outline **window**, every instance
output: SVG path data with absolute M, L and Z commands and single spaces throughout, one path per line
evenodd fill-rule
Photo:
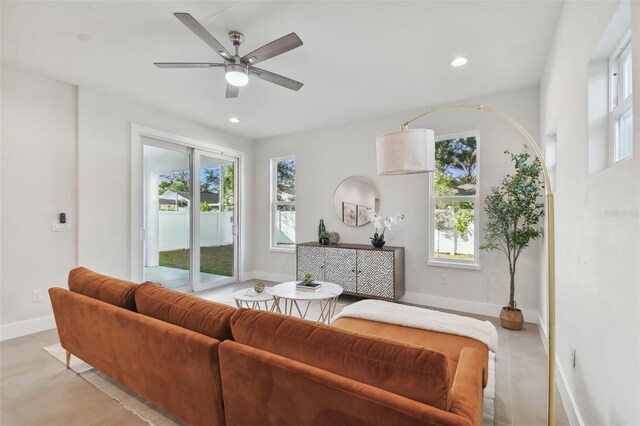
M 612 157 L 614 163 L 632 156 L 633 152 L 633 128 L 632 123 L 633 119 L 632 98 L 632 65 L 631 42 L 630 32 L 627 34 L 615 50 L 610 60 L 610 85 L 609 90 L 610 98 L 609 119 L 610 139 L 612 142 Z
M 431 213 L 429 258 L 428 264 L 474 268 L 479 268 L 478 257 L 478 237 L 476 231 L 478 227 L 478 192 L 477 188 L 478 176 L 478 148 L 479 136 L 478 132 L 467 132 L 443 136 L 436 138 L 436 170 L 431 177 L 431 196 L 430 209 Z
M 295 157 L 291 156 L 271 159 L 271 249 L 276 250 L 290 251 L 295 249 Z

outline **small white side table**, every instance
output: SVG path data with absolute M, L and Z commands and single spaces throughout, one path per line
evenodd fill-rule
M 247 288 L 239 290 L 233 293 L 232 296 L 235 300 L 238 308 L 247 307 L 245 308 L 262 309 L 261 304 L 262 302 L 264 305 L 264 310 L 267 310 L 280 313 L 280 309 L 278 301 L 274 296 L 270 287 L 265 287 L 264 291 L 257 294 L 253 288 Z M 271 306 L 269 306 L 269 302 L 271 302 Z
M 296 287 L 299 281 L 293 281 L 275 285 L 271 290 L 273 295 L 278 299 L 284 300 L 284 313 L 288 315 L 292 315 L 294 306 L 301 318 L 306 318 L 311 302 L 316 301 L 320 302 L 320 314 L 317 321 L 329 324 L 334 313 L 339 295 L 343 293 L 343 288 L 339 285 L 333 283 L 317 281 L 322 286 L 317 290 L 301 290 Z M 308 302 L 303 312 L 300 308 L 298 302 Z

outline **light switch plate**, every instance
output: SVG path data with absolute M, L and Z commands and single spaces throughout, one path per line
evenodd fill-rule
M 52 230 L 55 232 L 67 232 L 72 230 L 70 221 L 68 217 L 67 216 L 66 223 L 60 223 L 58 218 L 54 219 L 53 222 Z

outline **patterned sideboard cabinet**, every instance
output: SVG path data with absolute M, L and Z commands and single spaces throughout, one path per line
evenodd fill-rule
M 369 245 L 347 244 L 322 245 L 315 242 L 309 242 L 296 245 L 296 261 L 297 279 L 301 280 L 305 273 L 310 273 L 315 280 L 331 282 L 342 286 L 345 294 L 388 300 L 398 300 L 405 292 L 404 271 L 404 247 L 384 247 L 379 249 Z

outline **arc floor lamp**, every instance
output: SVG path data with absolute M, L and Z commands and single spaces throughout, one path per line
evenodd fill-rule
M 430 109 L 417 115 L 403 123 L 400 131 L 383 134 L 376 138 L 377 169 L 379 175 L 394 175 L 433 172 L 435 168 L 435 135 L 433 130 L 427 129 L 409 129 L 409 124 L 422 117 L 448 109 L 469 109 L 494 114 L 510 124 L 522 133 L 541 163 L 545 182 L 546 202 L 546 224 L 548 296 L 548 357 L 547 422 L 550 426 L 554 424 L 555 418 L 555 272 L 554 231 L 554 200 L 549 173 L 543 154 L 539 146 L 529 132 L 519 123 L 511 117 L 502 112 L 480 104 L 449 104 Z

